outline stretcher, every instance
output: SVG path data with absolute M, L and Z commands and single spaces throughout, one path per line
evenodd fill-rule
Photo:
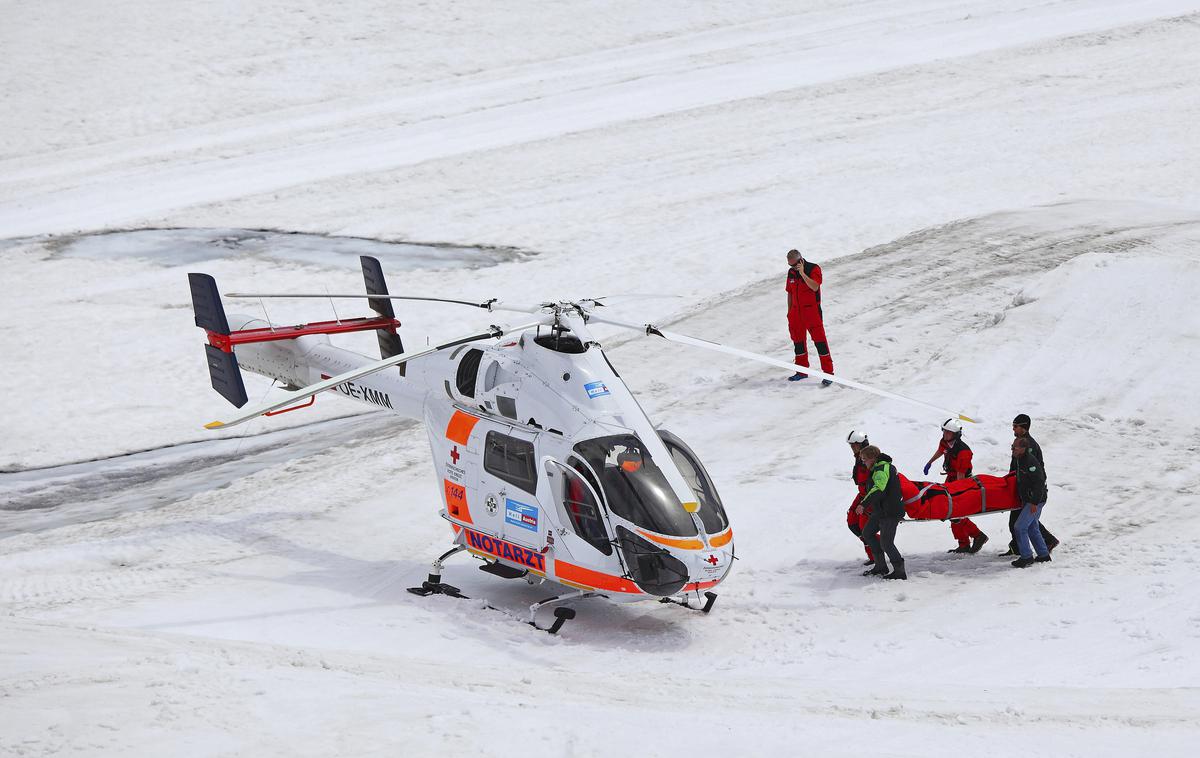
M 1015 475 L 1011 474 L 1004 476 L 979 475 L 949 483 L 913 482 L 900 473 L 901 494 L 907 518 L 911 520 L 945 520 L 970 516 L 991 512 L 1016 510 L 1022 507 L 1017 492 Z

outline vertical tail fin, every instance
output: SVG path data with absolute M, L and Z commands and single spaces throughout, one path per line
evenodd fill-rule
M 206 274 L 188 273 L 196 325 L 209 333 L 228 337 L 230 330 L 214 277 Z M 210 342 L 205 348 L 212 387 L 236 407 L 242 407 L 248 400 L 237 359 L 231 348 L 226 350 L 214 345 Z
M 390 295 L 380 262 L 372 256 L 359 256 L 367 295 Z M 376 333 L 382 359 L 387 359 L 404 352 L 401 339 L 394 329 L 377 329 Z M 395 315 L 392 300 L 385 298 L 373 298 L 368 300 L 369 307 L 381 316 L 394 319 Z M 401 377 L 405 375 L 406 364 L 402 363 L 398 366 Z

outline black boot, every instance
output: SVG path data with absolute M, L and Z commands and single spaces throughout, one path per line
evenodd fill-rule
M 1020 554 L 1019 553 L 1016 547 L 1015 542 L 1010 541 L 1007 551 L 998 555 L 1000 557 L 1016 556 Z
M 872 559 L 868 559 L 861 565 L 866 566 L 874 566 L 876 562 Z
M 1051 536 L 1046 542 L 1048 551 L 1052 553 L 1055 548 L 1061 543 L 1056 537 Z
M 898 561 L 894 563 L 894 568 L 892 572 L 885 575 L 884 579 L 893 579 L 906 580 L 907 578 L 904 561 Z
M 960 545 L 955 548 L 947 551 L 948 553 L 957 554 L 965 554 L 971 552 L 971 547 L 968 545 Z
M 1011 566 L 1018 568 L 1025 568 L 1031 565 L 1035 562 L 1035 558 L 1026 558 L 1022 557 L 1011 562 Z
M 980 533 L 980 535 L 974 538 L 968 552 L 972 554 L 978 553 L 984 544 L 988 542 L 989 538 L 986 534 Z
M 1050 562 L 1052 559 L 1050 555 L 1042 556 L 1035 557 L 1034 562 Z
M 888 572 L 887 564 L 877 563 L 870 571 L 863 572 L 863 576 L 885 576 Z

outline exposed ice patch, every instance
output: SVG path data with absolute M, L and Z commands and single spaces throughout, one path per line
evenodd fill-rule
M 269 230 L 226 228 L 175 228 L 123 230 L 43 238 L 53 257 L 104 259 L 139 258 L 165 265 L 193 264 L 221 259 L 250 257 L 303 263 L 334 268 L 344 267 L 347 260 L 365 254 L 379 258 L 390 270 L 480 268 L 529 257 L 537 254 L 514 247 L 426 242 L 384 241 L 364 238 Z M 35 241 L 30 238 L 0 241 L 0 251 L 15 244 Z

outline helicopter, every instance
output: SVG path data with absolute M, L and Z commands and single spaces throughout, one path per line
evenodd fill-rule
M 410 593 L 466 597 L 458 588 L 441 580 L 444 562 L 463 551 L 483 562 L 478 568 L 499 578 L 557 585 L 566 591 L 533 604 L 521 621 L 554 634 L 576 613 L 566 602 L 596 596 L 619 602 L 653 599 L 708 613 L 718 597 L 712 590 L 728 577 L 735 557 L 733 530 L 724 504 L 698 455 L 678 436 L 653 424 L 588 327 L 593 323 L 621 327 L 675 342 L 794 370 L 795 364 L 658 328 L 599 315 L 602 299 L 518 304 L 492 299 L 483 302 L 390 294 L 379 260 L 362 255 L 363 294 L 227 293 L 227 298 L 363 298 L 374 315 L 283 326 L 257 316 L 227 315 L 214 277 L 201 273 L 188 274 L 196 325 L 207 332 L 206 356 L 212 387 L 240 411 L 229 419 L 205 424 L 208 429 L 225 429 L 258 417 L 295 411 L 312 405 L 317 394 L 328 391 L 425 423 L 442 501 L 440 514 L 452 531 L 452 547 L 433 560 L 427 579 Z M 405 351 L 392 301 L 447 303 L 523 315 L 515 325 L 493 325 L 415 350 Z M 270 378 L 285 387 L 276 399 L 248 408 L 242 369 Z M 333 346 L 329 335 L 375 331 L 381 359 Z M 969 420 L 967 416 L 844 378 L 806 368 L 810 375 Z M 538 610 L 552 605 L 553 621 L 548 627 L 537 624 Z

